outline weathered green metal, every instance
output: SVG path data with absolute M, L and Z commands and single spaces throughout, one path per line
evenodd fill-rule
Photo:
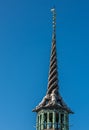
M 56 118 L 55 115 L 55 111 L 53 111 L 53 120 L 52 118 L 53 122 L 53 129 L 55 129 Z
M 41 121 L 42 119 L 41 126 L 41 130 L 44 130 L 44 113 L 42 111 L 42 117 Z
M 50 124 L 49 117 L 49 112 L 47 112 L 47 129 L 49 129 L 49 122 Z
M 69 114 L 65 111 L 53 109 L 53 110 L 48 109 L 46 110 L 42 110 L 37 113 L 37 119 L 36 126 L 36 130 L 69 130 L 69 121 L 68 117 L 69 119 Z M 47 123 L 46 125 L 44 121 L 45 119 L 44 115 L 47 114 Z M 50 122 L 50 114 L 52 114 L 52 122 Z M 56 122 L 58 117 L 59 121 L 58 119 L 58 122 Z M 56 116 L 57 114 L 58 116 L 57 118 Z M 63 118 L 62 120 L 62 116 L 63 114 Z M 52 124 L 52 128 L 51 126 Z M 46 126 L 48 127 L 45 127 Z

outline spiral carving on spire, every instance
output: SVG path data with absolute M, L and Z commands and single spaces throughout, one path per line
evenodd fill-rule
M 43 99 L 39 104 L 33 111 L 37 111 L 36 112 L 44 108 L 44 109 L 49 108 L 62 108 L 69 112 L 69 113 L 73 113 L 72 112 L 67 106 L 64 102 L 58 91 L 58 73 L 57 68 L 58 70 L 57 65 L 57 60 L 56 45 L 56 12 L 54 7 L 53 9 L 51 9 L 52 14 L 53 12 L 53 23 L 52 21 L 53 26 L 52 41 L 51 55 L 50 60 L 50 66 L 49 70 L 48 83 L 47 92 L 45 97 L 43 97 Z
M 47 94 L 51 94 L 53 90 L 56 90 L 57 92 L 58 88 L 58 78 L 57 65 L 57 61 L 56 46 L 56 12 L 54 7 L 53 9 L 51 9 L 52 14 L 53 12 L 53 23 L 52 21 L 53 25 L 53 29 L 52 40 L 52 47 L 51 51 L 50 66 L 49 75 L 48 82 L 48 87 Z
M 57 62 L 56 49 L 56 41 L 57 40 L 53 39 L 52 44 L 52 48 L 50 62 L 50 68 L 49 72 L 48 85 L 48 89 L 47 93 L 49 94 L 53 92 L 52 91 L 55 89 L 58 89 L 58 77 L 57 66 Z

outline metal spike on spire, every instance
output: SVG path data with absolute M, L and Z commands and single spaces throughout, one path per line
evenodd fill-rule
M 53 24 L 52 22 L 53 26 L 53 39 L 56 34 L 56 9 L 54 8 L 52 8 L 51 11 L 53 14 Z

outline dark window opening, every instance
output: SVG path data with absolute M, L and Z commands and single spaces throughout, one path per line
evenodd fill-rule
M 46 106 L 48 104 L 48 100 L 46 100 Z
M 49 128 L 52 128 L 52 126 L 53 114 L 51 113 L 49 113 Z
M 61 123 L 65 122 L 64 121 L 64 114 L 61 114 Z
M 38 117 L 38 124 L 39 122 L 39 115 Z
M 61 114 L 61 130 L 63 130 L 64 126 L 64 114 Z
M 57 128 L 58 130 L 59 126 L 59 113 L 56 113 L 56 119 L 55 128 Z
M 47 127 L 47 113 L 45 113 L 44 116 L 44 129 L 48 128 Z
M 66 121 L 68 121 L 68 115 L 66 115 Z

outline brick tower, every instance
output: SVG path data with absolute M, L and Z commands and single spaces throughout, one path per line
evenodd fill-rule
M 36 130 L 69 130 L 69 114 L 73 114 L 72 110 L 66 105 L 61 96 L 58 89 L 59 89 L 58 84 L 58 78 L 57 61 L 56 44 L 56 11 L 54 7 L 52 10 L 51 8 L 51 11 L 53 15 L 53 19 L 52 23 L 53 25 L 52 42 L 51 54 L 50 61 L 50 67 L 49 71 L 48 84 L 46 96 L 43 99 L 35 109 L 32 109 L 34 110 L 32 111 L 37 113 L 36 126 Z

